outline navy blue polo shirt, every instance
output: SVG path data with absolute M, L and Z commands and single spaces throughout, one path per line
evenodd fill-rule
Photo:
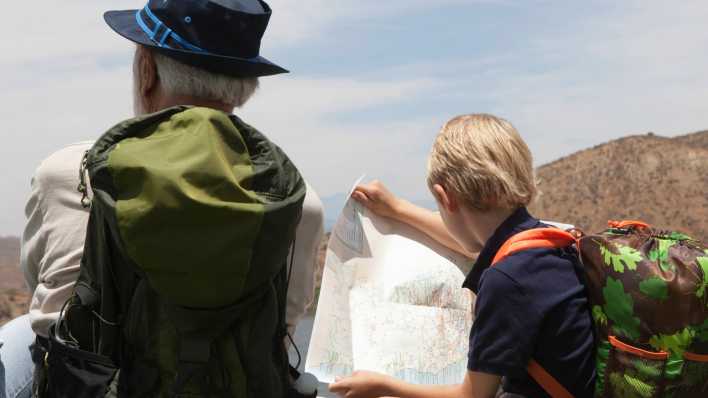
M 474 321 L 470 336 L 468 360 L 468 370 L 503 376 L 503 391 L 536 398 L 548 396 L 525 370 L 532 357 L 576 397 L 593 397 L 595 377 L 594 341 L 590 311 L 582 281 L 582 269 L 574 249 L 531 249 L 515 253 L 491 267 L 492 260 L 505 241 L 521 231 L 547 226 L 530 215 L 525 208 L 520 208 L 501 224 L 485 245 L 463 285 L 477 294 Z

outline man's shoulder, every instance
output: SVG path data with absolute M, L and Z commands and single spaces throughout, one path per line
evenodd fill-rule
M 84 141 L 68 145 L 54 152 L 45 158 L 40 164 L 36 170 L 35 175 L 35 179 L 43 183 L 55 181 L 56 179 L 65 180 L 67 175 L 77 178 L 81 160 L 85 152 L 91 148 L 93 141 Z
M 37 168 L 34 175 L 34 182 L 40 189 L 47 187 L 54 189 L 63 186 L 73 186 L 78 179 L 80 165 L 83 155 L 93 145 L 93 141 L 84 141 L 68 145 L 56 151 L 44 159 Z
M 310 182 L 305 181 L 306 187 L 306 196 L 303 205 L 303 212 L 311 213 L 323 219 L 324 215 L 323 214 L 324 206 L 319 196 L 313 187 L 308 183 Z

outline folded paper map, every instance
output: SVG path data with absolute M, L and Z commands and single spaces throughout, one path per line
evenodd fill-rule
M 422 233 L 404 224 L 372 214 L 351 198 L 346 204 L 333 230 L 328 247 L 318 305 L 305 368 L 322 382 L 333 382 L 336 376 L 348 375 L 354 370 L 368 370 L 380 372 L 414 383 L 447 384 L 462 382 L 466 370 L 468 338 L 472 322 L 472 294 L 461 287 L 465 276 L 460 269 L 468 260 L 438 244 Z

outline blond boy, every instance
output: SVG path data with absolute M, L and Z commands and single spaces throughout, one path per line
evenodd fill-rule
M 527 363 L 533 358 L 576 397 L 592 397 L 595 375 L 591 319 L 581 279 L 582 270 L 573 249 L 530 249 L 513 254 L 491 267 L 492 260 L 505 241 L 519 232 L 545 226 L 525 209 L 536 193 L 531 152 L 514 127 L 505 120 L 486 114 L 457 116 L 443 127 L 434 144 L 429 160 L 428 186 L 436 199 L 440 213 L 435 213 L 416 206 L 393 195 L 379 182 L 357 187 L 352 196 L 376 213 L 405 222 L 419 229 L 450 248 L 464 254 L 480 253 L 463 286 L 478 294 L 474 321 L 469 340 L 468 371 L 461 384 L 449 386 L 433 386 L 413 385 L 378 373 L 359 371 L 330 385 L 332 391 L 349 398 L 392 396 L 404 398 L 433 397 L 468 397 L 481 398 L 494 397 L 500 389 L 507 396 L 543 397 L 548 395 L 526 372 Z

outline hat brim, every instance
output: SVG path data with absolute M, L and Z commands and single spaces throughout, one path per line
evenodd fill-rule
M 161 47 L 151 40 L 145 32 L 138 26 L 136 18 L 137 10 L 123 10 L 121 11 L 109 11 L 104 14 L 104 19 L 110 28 L 120 35 L 129 40 L 144 46 L 152 48 L 159 52 L 184 63 L 205 69 L 213 72 L 241 78 L 268 76 L 290 72 L 261 56 L 253 58 L 243 58 L 211 54 L 207 54 L 186 50 Z

